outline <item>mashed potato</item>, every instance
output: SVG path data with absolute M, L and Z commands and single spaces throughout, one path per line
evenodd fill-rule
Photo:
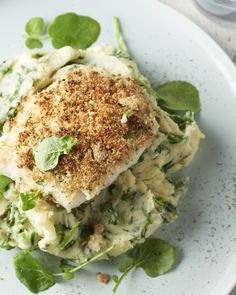
M 18 247 L 24 249 L 40 248 L 42 250 L 64 258 L 83 260 L 93 257 L 97 253 L 114 245 L 109 255 L 116 256 L 126 251 L 149 236 L 164 223 L 169 223 L 177 217 L 177 205 L 180 197 L 185 190 L 186 179 L 172 179 L 173 173 L 188 165 L 192 160 L 203 136 L 194 120 L 178 125 L 169 114 L 158 106 L 155 99 L 138 81 L 146 81 L 133 61 L 115 56 L 112 48 L 105 45 L 85 50 L 76 50 L 66 47 L 49 54 L 45 53 L 25 54 L 2 65 L 0 80 L 1 105 L 0 120 L 4 125 L 3 134 L 0 138 L 0 174 L 9 177 L 13 181 L 0 197 L 0 238 L 3 247 Z M 71 152 L 60 157 L 59 162 L 55 169 L 45 172 L 40 171 L 35 163 L 34 156 L 35 147 L 45 138 L 52 136 L 59 136 L 72 135 L 78 142 Z M 37 193 L 38 197 L 33 207 L 27 210 L 23 207 L 22 194 Z

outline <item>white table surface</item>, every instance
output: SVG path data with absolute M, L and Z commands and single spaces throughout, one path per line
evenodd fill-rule
M 196 4 L 194 0 L 159 0 L 159 1 L 168 5 L 179 11 L 182 14 L 189 18 L 211 36 L 225 51 L 234 62 L 236 65 L 236 21 L 232 22 L 216 17 L 205 12 Z M 236 286 L 235 288 L 230 295 L 236 295 Z M 220 293 L 215 295 L 221 295 Z

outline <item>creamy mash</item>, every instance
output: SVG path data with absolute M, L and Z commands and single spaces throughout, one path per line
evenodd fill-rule
M 192 160 L 203 136 L 193 118 L 184 124 L 177 124 L 172 116 L 158 106 L 155 99 L 138 81 L 147 81 L 141 74 L 133 61 L 115 56 L 113 48 L 104 45 L 86 50 L 77 50 L 67 47 L 48 53 L 27 53 L 3 64 L 0 68 L 0 119 L 3 129 L 0 139 L 0 174 L 8 177 L 13 181 L 5 191 L 0 194 L 0 239 L 4 248 L 18 247 L 24 249 L 39 249 L 64 258 L 83 260 L 93 257 L 97 253 L 114 245 L 109 255 L 116 256 L 126 251 L 149 236 L 164 223 L 169 223 L 177 217 L 177 207 L 179 199 L 185 190 L 186 179 L 172 178 L 173 174 L 189 164 Z M 58 166 L 54 170 L 44 173 L 37 168 L 32 155 L 35 147 L 42 138 L 53 135 L 58 136 L 69 134 L 77 137 L 78 143 L 70 154 L 60 157 Z M 21 194 L 37 192 L 39 196 L 34 207 L 28 210 L 23 210 Z M 86 88 L 84 93 L 91 98 L 84 106 L 82 86 Z M 61 108 L 66 105 L 64 99 L 67 95 L 72 100 L 61 114 Z M 96 80 L 100 83 L 102 94 L 98 96 Z M 89 103 L 96 105 L 86 112 Z M 77 135 L 74 134 L 75 122 L 78 126 Z M 65 116 L 67 109 L 71 116 Z M 110 104 L 111 94 L 114 101 Z M 91 83 L 86 87 L 87 79 Z M 74 114 L 75 106 L 79 109 Z M 112 138 L 107 137 L 112 134 Z

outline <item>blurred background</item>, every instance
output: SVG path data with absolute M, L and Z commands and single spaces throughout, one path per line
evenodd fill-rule
M 172 7 L 190 19 L 199 26 L 213 38 L 226 52 L 232 60 L 236 63 L 236 0 L 158 0 Z M 212 11 L 210 13 L 206 11 Z M 220 17 L 215 15 L 221 15 Z

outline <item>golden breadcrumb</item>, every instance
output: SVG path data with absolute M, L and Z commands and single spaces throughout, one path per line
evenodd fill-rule
M 65 78 L 55 82 L 44 90 L 34 95 L 22 99 L 21 109 L 18 115 L 25 117 L 23 127 L 18 137 L 16 146 L 17 150 L 19 168 L 27 167 L 32 170 L 36 178 L 56 178 L 64 188 L 71 190 L 80 189 L 92 190 L 99 186 L 119 166 L 128 164 L 134 157 L 138 150 L 149 146 L 158 129 L 155 118 L 155 114 L 147 95 L 133 78 L 111 75 L 81 66 L 75 70 L 68 73 Z M 58 165 L 54 170 L 44 173 L 39 172 L 34 162 L 33 151 L 36 145 L 45 137 L 54 136 L 60 137 L 67 134 L 78 139 L 78 143 L 68 155 L 61 156 Z M 20 121 L 20 117 L 15 119 Z

